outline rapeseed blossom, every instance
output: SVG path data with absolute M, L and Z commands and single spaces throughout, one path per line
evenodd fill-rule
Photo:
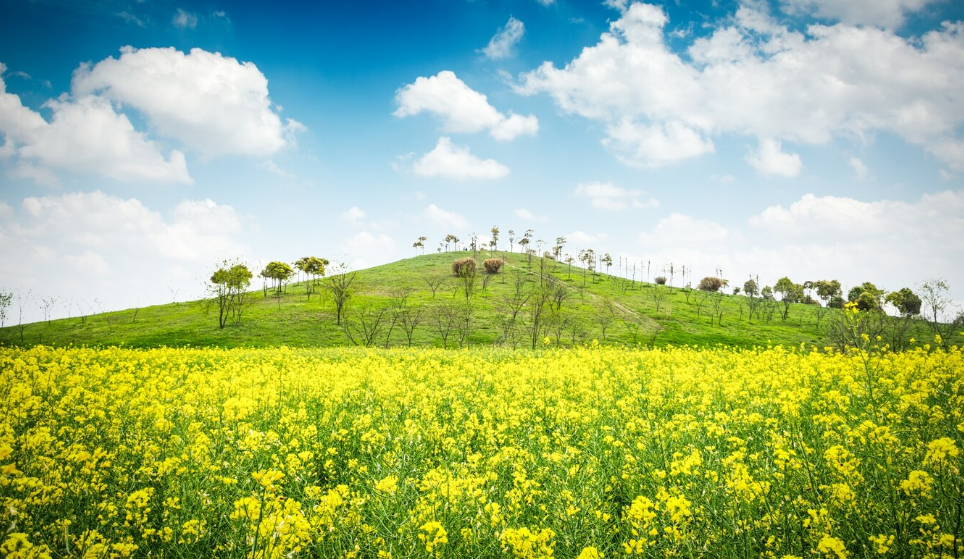
M 125 557 L 134 556 L 229 557 L 607 557 L 945 557 L 964 556 L 964 541 L 955 514 L 964 492 L 960 468 L 964 436 L 964 351 L 926 346 L 894 354 L 867 340 L 869 348 L 844 353 L 780 347 L 752 350 L 669 348 L 653 351 L 588 345 L 567 350 L 390 350 L 33 348 L 0 350 L 0 527 L 0 555 L 7 557 Z

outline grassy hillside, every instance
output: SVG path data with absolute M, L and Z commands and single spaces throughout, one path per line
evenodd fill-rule
M 786 321 L 782 319 L 783 305 L 775 302 L 769 321 L 762 313 L 750 319 L 746 296 L 722 296 L 716 301 L 700 292 L 630 281 L 604 274 L 591 275 L 580 268 L 537 258 L 528 263 L 524 255 L 498 252 L 507 261 L 502 273 L 485 280 L 480 272 L 468 303 L 472 313 L 469 328 L 450 327 L 444 346 L 475 345 L 502 343 L 524 347 L 532 345 L 533 303 L 541 285 L 559 288 L 564 298 L 557 312 L 555 302 L 543 309 L 537 343 L 572 345 L 595 339 L 603 344 L 656 345 L 723 345 L 747 347 L 771 344 L 828 346 L 827 327 L 834 311 L 810 305 L 791 304 Z M 240 321 L 218 329 L 217 307 L 204 301 L 162 305 L 27 325 L 22 334 L 17 326 L 0 329 L 0 343 L 14 345 L 123 345 L 135 347 L 176 346 L 351 346 L 343 328 L 337 325 L 333 297 L 320 287 L 309 299 L 304 283 L 289 285 L 283 295 L 255 291 Z M 385 310 L 374 345 L 404 346 L 409 342 L 399 319 L 392 328 L 392 306 L 404 292 L 409 294 L 401 308 L 421 321 L 413 330 L 412 345 L 442 347 L 447 316 L 456 324 L 463 324 L 466 299 L 461 281 L 452 275 L 450 267 L 454 259 L 473 255 L 467 251 L 420 256 L 357 272 L 357 281 L 343 319 L 359 344 L 380 311 Z M 916 325 L 904 337 L 932 338 L 924 325 Z M 434 297 L 427 279 L 445 277 Z M 513 323 L 510 308 L 530 296 Z M 489 252 L 478 253 L 479 266 Z

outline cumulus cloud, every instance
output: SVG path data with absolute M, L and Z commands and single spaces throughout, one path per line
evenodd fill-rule
M 803 14 L 845 23 L 853 25 L 870 25 L 888 28 L 897 28 L 901 26 L 908 14 L 920 11 L 929 4 L 933 4 L 936 0 L 849 0 L 845 2 L 834 0 L 781 0 L 781 4 L 784 10 L 791 14 Z
M 520 41 L 524 34 L 525 28 L 523 23 L 511 15 L 505 26 L 500 29 L 490 40 L 488 44 L 482 51 L 486 57 L 494 60 L 504 58 L 510 56 L 516 44 Z
M 469 225 L 467 220 L 460 214 L 442 209 L 434 204 L 429 204 L 422 213 L 422 216 L 441 229 L 450 230 L 463 230 L 468 229 Z
M 540 222 L 538 223 L 546 222 L 550 219 L 545 215 L 537 215 L 527 209 L 517 209 L 513 212 L 515 216 L 523 220 L 530 222 Z
M 195 48 L 186 54 L 173 48 L 157 48 L 139 49 L 124 47 L 119 58 L 110 57 L 91 67 L 83 65 L 75 72 L 72 83 L 74 95 L 96 94 L 126 106 L 132 107 L 144 114 L 158 133 L 176 140 L 207 157 L 231 154 L 259 156 L 270 155 L 294 143 L 293 133 L 304 130 L 303 125 L 291 119 L 283 123 L 268 97 L 267 79 L 254 64 Z
M 575 196 L 589 198 L 592 207 L 607 210 L 621 210 L 629 208 L 651 208 L 659 206 L 659 201 L 651 197 L 644 201 L 645 192 L 637 189 L 625 189 L 608 182 L 595 182 L 591 183 L 578 184 L 574 192 Z
M 755 152 L 751 151 L 744 159 L 762 175 L 767 176 L 780 176 L 791 178 L 799 176 L 802 169 L 802 162 L 800 156 L 795 153 L 787 153 L 781 150 L 781 142 L 771 139 L 763 139 Z
M 52 119 L 49 123 L 38 113 L 23 105 L 18 96 L 6 92 L 4 80 L 0 77 L 0 131 L 5 137 L 4 153 L 6 157 L 18 156 L 21 162 L 8 174 L 15 178 L 29 178 L 42 185 L 56 184 L 57 179 L 51 168 L 84 173 L 93 173 L 124 181 L 146 181 L 191 183 L 183 153 L 175 149 L 165 158 L 153 141 L 144 134 L 135 130 L 127 116 L 116 112 L 108 100 L 94 95 L 84 95 L 70 99 L 49 100 L 45 106 L 52 110 Z
M 507 167 L 492 159 L 483 160 L 471 154 L 469 148 L 453 144 L 449 138 L 442 136 L 439 140 L 435 148 L 414 162 L 411 170 L 417 175 L 428 177 L 438 177 L 458 180 L 481 179 L 499 179 L 508 175 L 510 171 Z
M 769 142 L 824 144 L 839 136 L 865 141 L 878 131 L 893 133 L 957 170 L 964 170 L 964 140 L 960 137 L 964 119 L 964 23 L 947 23 L 912 40 L 884 29 L 846 24 L 810 25 L 800 32 L 779 23 L 761 8 L 744 5 L 706 36 L 695 40 L 684 57 L 668 47 L 665 29 L 669 19 L 660 7 L 633 2 L 597 41 L 560 69 L 550 62 L 522 75 L 516 90 L 526 94 L 548 93 L 562 110 L 605 124 L 605 143 L 623 162 L 651 168 L 712 152 L 712 138 L 724 135 L 756 136 L 763 148 L 774 147 Z M 782 169 L 793 169 L 793 154 L 785 148 Z
M 0 244 L 3 256 L 0 260 L 0 274 L 11 287 L 33 287 L 34 292 L 60 296 L 62 300 L 100 298 L 108 309 L 124 308 L 140 301 L 169 302 L 167 286 L 185 286 L 181 296 L 200 295 L 202 279 L 209 275 L 211 265 L 227 256 L 240 256 L 246 248 L 239 240 L 242 230 L 241 220 L 232 207 L 218 204 L 209 199 L 182 201 L 164 214 L 133 198 L 125 199 L 98 191 L 25 198 L 16 209 L 11 207 L 0 224 Z
M 19 96 L 6 92 L 6 84 L 0 76 L 0 134 L 5 138 L 0 157 L 17 159 L 9 176 L 33 179 L 39 183 L 51 183 L 54 170 L 97 174 L 121 181 L 192 183 L 183 151 L 173 148 L 165 155 L 163 145 L 134 126 L 123 108 L 135 109 L 149 121 L 151 132 L 174 140 L 206 157 L 229 154 L 266 156 L 295 143 L 292 134 L 305 127 L 290 119 L 284 125 L 268 99 L 266 79 L 254 65 L 197 49 L 186 55 L 174 49 L 135 49 L 125 46 L 119 59 L 108 58 L 93 66 L 83 65 L 74 73 L 71 92 L 44 104 L 53 113 L 49 123 L 41 114 L 23 105 Z M 0 63 L 0 75 L 6 68 Z
M 442 118 L 444 131 L 452 133 L 473 133 L 488 130 L 493 137 L 501 141 L 510 141 L 521 135 L 535 135 L 538 131 L 538 121 L 535 116 L 505 115 L 489 104 L 486 96 L 473 90 L 463 82 L 452 71 L 441 71 L 435 76 L 417 78 L 414 83 L 405 86 L 397 91 L 395 100 L 399 107 L 393 114 L 399 118 L 416 115 L 426 111 Z
M 684 263 L 700 277 L 721 268 L 734 285 L 739 285 L 752 274 L 760 274 L 762 283 L 772 285 L 779 277 L 788 276 L 796 282 L 817 279 L 837 279 L 850 287 L 867 280 L 890 290 L 913 286 L 932 276 L 961 277 L 964 273 L 964 245 L 950 241 L 964 236 L 964 192 L 947 191 L 923 196 L 913 201 L 882 200 L 867 202 L 845 197 L 806 195 L 787 207 L 777 205 L 769 207 L 747 220 L 745 227 L 729 228 L 710 220 L 675 214 L 662 219 L 638 237 L 639 248 L 645 257 L 659 263 Z

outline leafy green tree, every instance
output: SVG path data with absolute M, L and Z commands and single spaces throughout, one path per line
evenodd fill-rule
M 498 245 L 499 235 L 500 231 L 498 226 L 493 226 L 490 231 L 491 235 L 490 244 L 489 242 L 490 247 L 490 251 L 494 252 L 498 250 Z
M 804 290 L 802 285 L 794 283 L 787 277 L 783 277 L 778 280 L 774 286 L 773 291 L 782 295 L 780 300 L 783 305 L 782 318 L 785 322 L 788 318 L 789 310 L 791 303 L 799 303 L 803 301 L 804 295 Z
M 217 305 L 219 317 L 218 322 L 219 328 L 224 329 L 229 319 L 233 319 L 239 324 L 244 310 L 250 302 L 248 290 L 253 275 L 244 263 L 224 261 L 220 267 L 213 273 L 209 281 L 208 290 L 212 297 L 213 302 Z
M 273 261 L 268 263 L 261 273 L 263 277 L 270 279 L 274 282 L 276 294 L 281 295 L 284 284 L 294 275 L 294 271 L 291 266 L 286 263 L 278 261 Z
M 902 316 L 915 316 L 920 314 L 922 303 L 921 299 L 910 289 L 906 287 L 900 290 L 889 293 L 885 298 L 886 302 L 894 306 Z
M 879 309 L 882 304 L 885 292 L 877 288 L 872 282 L 865 282 L 860 285 L 853 287 L 848 293 L 847 301 L 858 304 L 858 310 L 868 310 Z
M 840 303 L 837 308 L 842 308 L 842 288 L 840 282 L 836 280 L 819 280 L 812 283 L 815 289 L 819 298 L 824 301 L 825 306 L 830 307 L 834 307 L 833 303 L 836 301 Z
M 306 280 L 305 285 L 307 297 L 310 301 L 310 296 L 314 293 L 317 283 L 317 277 L 325 275 L 326 267 L 330 264 L 327 259 L 311 256 L 301 258 L 295 262 L 295 267 L 300 271 L 306 275 Z

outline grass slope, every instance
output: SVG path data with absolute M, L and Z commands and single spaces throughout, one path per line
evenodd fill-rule
M 782 304 L 770 321 L 756 315 L 750 322 L 745 296 L 724 296 L 721 301 L 722 320 L 711 318 L 712 303 L 699 292 L 665 287 L 657 312 L 656 286 L 603 274 L 592 275 L 579 268 L 534 257 L 530 264 L 522 254 L 500 252 L 495 255 L 506 258 L 506 268 L 483 288 L 481 273 L 471 298 L 472 326 L 466 345 L 495 344 L 503 334 L 499 319 L 506 316 L 505 300 L 519 289 L 527 292 L 540 284 L 540 265 L 549 281 L 569 287 L 569 297 L 560 308 L 572 325 L 545 331 L 553 344 L 569 345 L 595 339 L 604 344 L 655 345 L 725 345 L 739 347 L 774 345 L 827 345 L 828 310 L 808 305 L 791 305 L 787 320 L 781 320 Z M 169 304 L 27 325 L 21 330 L 16 326 L 0 329 L 0 343 L 12 345 L 123 345 L 132 347 L 183 346 L 260 347 L 284 345 L 328 347 L 350 345 L 344 332 L 336 323 L 335 307 L 331 295 L 320 289 L 308 299 L 304 284 L 291 284 L 283 296 L 256 291 L 240 323 L 218 329 L 217 309 L 204 301 Z M 411 288 L 406 307 L 421 312 L 421 323 L 414 332 L 413 345 L 442 347 L 442 336 L 435 325 L 433 308 L 465 302 L 464 291 L 449 269 L 453 259 L 473 255 L 466 251 L 418 256 L 358 272 L 357 288 L 345 316 L 353 328 L 360 326 L 358 317 L 367 310 L 391 306 L 393 289 Z M 377 345 L 408 345 L 400 325 L 395 326 L 389 339 L 387 323 L 377 338 Z M 527 311 L 520 313 L 516 343 L 520 347 L 531 345 L 531 336 L 526 333 Z M 442 276 L 447 278 L 434 297 L 425 279 Z M 445 346 L 457 346 L 458 332 L 453 331 Z M 921 326 L 909 334 L 930 338 Z M 479 265 L 489 252 L 477 253 Z

